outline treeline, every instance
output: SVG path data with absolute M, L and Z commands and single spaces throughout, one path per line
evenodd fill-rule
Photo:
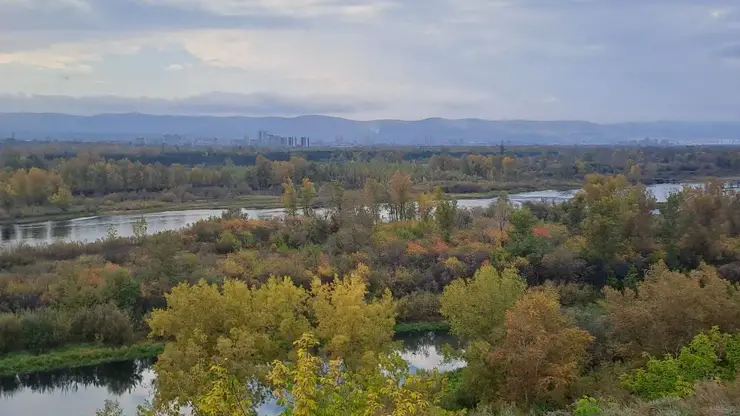
M 732 148 L 629 148 L 575 147 L 549 148 L 515 147 L 485 148 L 469 153 L 453 149 L 386 149 L 314 150 L 302 152 L 268 152 L 262 154 L 250 149 L 215 150 L 203 149 L 199 151 L 149 148 L 125 148 L 120 146 L 93 144 L 71 146 L 71 151 L 59 143 L 4 148 L 0 158 L 0 214 L 5 217 L 22 216 L 34 211 L 28 207 L 50 207 L 62 212 L 73 206 L 99 207 L 113 206 L 124 201 L 158 201 L 162 204 L 233 198 L 255 194 L 274 195 L 281 193 L 281 185 L 289 178 L 296 184 L 306 177 L 319 186 L 337 182 L 347 189 L 359 189 L 372 179 L 384 184 L 399 170 L 409 174 L 415 187 L 420 190 L 431 190 L 438 185 L 447 193 L 467 193 L 577 186 L 588 174 L 624 174 L 630 181 L 647 183 L 673 181 L 694 177 L 735 175 L 740 173 L 740 152 Z

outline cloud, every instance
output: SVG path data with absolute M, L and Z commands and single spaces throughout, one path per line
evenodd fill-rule
M 129 112 L 142 107 L 154 111 L 242 111 L 324 110 L 356 117 L 424 118 L 434 116 L 498 118 L 578 118 L 599 121 L 727 118 L 740 112 L 740 81 L 734 64 L 740 25 L 737 0 L 556 0 L 429 0 L 422 2 L 391 0 L 0 0 L 0 92 L 40 97 L 81 97 L 78 101 L 42 99 L 12 101 L 25 109 L 51 109 L 51 103 L 73 104 L 88 112 L 85 96 L 104 106 Z M 251 99 L 234 102 L 220 98 L 208 107 L 202 97 L 214 91 L 228 91 Z M 199 97 L 189 108 L 182 96 Z M 80 73 L 62 82 L 59 74 Z M 272 96 L 274 106 L 262 105 Z
M 358 101 L 349 97 L 325 96 L 284 96 L 266 93 L 243 94 L 221 93 L 210 93 L 186 98 L 161 99 L 144 97 L 128 98 L 113 96 L 91 96 L 79 97 L 52 95 L 0 94 L 0 112 L 57 112 L 62 111 L 69 114 L 86 115 L 105 113 L 120 113 L 137 112 L 151 114 L 201 115 L 214 115 L 219 116 L 242 115 L 262 116 L 267 115 L 293 116 L 305 114 L 342 114 L 382 108 L 383 104 L 379 103 Z
M 179 64 L 170 64 L 164 68 L 166 72 L 167 71 L 181 71 L 185 69 L 186 67 L 185 65 Z

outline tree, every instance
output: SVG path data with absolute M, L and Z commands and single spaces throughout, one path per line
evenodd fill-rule
M 378 300 L 366 302 L 365 276 L 369 271 L 362 265 L 358 271 L 332 284 L 321 284 L 318 280 L 313 283 L 312 293 L 294 285 L 289 277 L 279 280 L 275 277 L 256 287 L 250 287 L 242 281 L 226 280 L 221 287 L 202 281 L 193 286 L 181 284 L 173 288 L 171 293 L 166 295 L 167 308 L 154 310 L 148 322 L 153 335 L 169 340 L 155 367 L 157 374 L 157 389 L 154 406 L 159 410 L 171 403 L 177 406 L 197 404 L 198 399 L 214 393 L 212 367 L 216 366 L 225 370 L 224 376 L 232 377 L 248 389 L 239 395 L 255 403 L 259 402 L 260 391 L 253 381 L 266 382 L 267 366 L 274 360 L 284 361 L 295 357 L 294 343 L 305 333 L 315 331 L 323 346 L 323 350 L 330 358 L 341 358 L 347 367 L 354 370 L 374 365 L 377 361 L 370 359 L 378 353 L 389 351 L 393 334 L 395 308 L 388 292 Z
M 365 282 L 370 270 L 360 263 L 357 270 L 342 279 L 329 284 L 322 284 L 318 278 L 314 280 L 312 286 L 313 299 L 312 306 L 317 321 L 316 334 L 324 344 L 324 349 L 331 358 L 340 358 L 351 368 L 356 368 L 363 364 L 367 364 L 365 355 L 369 352 L 387 352 L 391 344 L 395 322 L 395 307 L 390 291 L 386 290 L 382 298 L 366 303 L 367 288 Z
M 285 209 L 287 215 L 293 217 L 297 215 L 298 209 L 298 198 L 295 187 L 293 183 L 292 179 L 288 178 L 283 184 L 283 191 L 282 202 Z
M 62 185 L 49 199 L 50 203 L 59 207 L 64 211 L 66 211 L 73 201 L 73 197 L 71 192 L 68 187 Z
M 394 220 L 402 220 L 409 219 L 408 214 L 408 205 L 411 200 L 412 182 L 410 176 L 401 172 L 397 172 L 391 177 L 390 192 L 390 198 L 393 205 Z
M 488 210 L 498 226 L 500 232 L 505 231 L 508 225 L 508 220 L 514 208 L 513 204 L 510 201 L 507 193 L 503 191 L 489 207 Z
M 587 355 L 587 348 L 593 341 L 593 337 L 586 331 L 572 327 L 560 308 L 559 296 L 553 287 L 548 289 L 531 291 L 522 296 L 506 314 L 505 334 L 501 345 L 492 352 L 490 358 L 502 373 L 502 396 L 507 400 L 525 404 L 562 402 L 572 383 L 578 375 L 580 367 Z
M 675 354 L 697 334 L 717 326 L 723 331 L 732 331 L 740 329 L 736 317 L 740 315 L 740 298 L 737 289 L 728 282 L 720 278 L 714 268 L 705 266 L 688 274 L 669 271 L 664 264 L 659 263 L 649 270 L 643 282 L 637 282 L 636 289 L 626 288 L 622 291 L 608 287 L 604 289 L 605 297 L 604 305 L 610 330 L 610 336 L 618 355 L 625 358 L 632 359 L 639 357 L 643 352 L 658 356 L 668 353 Z
M 120 406 L 120 404 L 116 401 L 109 400 L 105 400 L 103 409 L 96 410 L 95 416 L 123 416 L 123 411 Z
M 308 217 L 312 214 L 313 210 L 312 206 L 314 198 L 316 197 L 316 191 L 313 182 L 307 178 L 303 178 L 302 183 L 300 195 L 301 193 L 301 204 L 303 212 L 303 215 Z
M 140 242 L 147 234 L 148 228 L 148 224 L 145 217 L 142 215 L 139 220 L 135 221 L 132 225 L 132 229 L 135 239 Z
M 441 188 L 437 187 L 435 191 L 436 206 L 434 214 L 437 225 L 441 232 L 444 240 L 449 243 L 451 235 L 457 218 L 457 201 L 453 199 L 451 200 L 444 198 Z
M 385 190 L 382 184 L 373 178 L 370 178 L 365 184 L 363 192 L 365 196 L 366 204 L 371 216 L 375 222 L 380 222 L 381 204 L 385 203 L 387 199 Z
M 194 400 L 207 394 L 211 380 L 209 370 L 214 365 L 220 366 L 243 383 L 253 379 L 264 379 L 266 365 L 276 359 L 287 359 L 293 343 L 311 328 L 306 314 L 308 295 L 304 289 L 294 286 L 288 278 L 281 280 L 273 278 L 258 288 L 250 288 L 243 282 L 229 280 L 225 281 L 222 288 L 202 281 L 193 286 L 181 284 L 173 288 L 170 294 L 166 294 L 167 308 L 154 310 L 148 322 L 154 336 L 163 337 L 169 341 L 155 366 L 157 374 L 157 388 L 154 406 L 162 408 L 170 403 L 180 405 L 192 404 Z
M 740 362 L 740 335 L 722 334 L 716 327 L 705 333 L 699 334 L 687 345 L 681 348 L 680 353 L 676 356 L 668 353 L 662 360 L 650 356 L 647 365 L 621 377 L 622 385 L 631 392 L 649 400 L 659 399 L 665 397 L 685 397 L 694 393 L 693 384 L 698 381 L 715 379 L 724 380 L 731 380 L 735 378 Z
M 431 220 L 434 207 L 435 200 L 433 195 L 425 192 L 420 194 L 417 199 L 418 213 L 420 221 L 427 223 Z
M 429 374 L 410 374 L 407 363 L 396 353 L 389 355 L 381 355 L 372 361 L 381 363 L 359 372 L 348 372 L 340 359 L 327 362 L 309 352 L 319 343 L 309 334 L 305 334 L 297 343 L 297 361 L 293 364 L 286 364 L 281 361 L 274 362 L 269 375 L 270 383 L 279 403 L 285 408 L 281 415 L 288 416 L 333 416 L 337 415 L 398 416 L 451 416 L 457 413 L 445 411 L 437 405 L 442 396 L 443 390 L 439 387 L 445 384 L 444 378 L 436 371 Z
M 518 275 L 517 270 L 512 268 L 499 271 L 490 266 L 484 266 L 477 271 L 472 279 L 461 279 L 455 280 L 446 287 L 441 298 L 441 313 L 451 325 L 452 331 L 464 341 L 480 339 L 495 345 L 501 338 L 504 331 L 503 326 L 507 309 L 513 306 L 526 289 L 526 282 Z

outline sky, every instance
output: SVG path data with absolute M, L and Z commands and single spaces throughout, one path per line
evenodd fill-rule
M 430 117 L 499 119 L 586 120 L 601 122 L 672 120 L 695 121 L 736 121 L 740 116 L 740 0 L 0 0 L 0 112 L 58 112 L 81 114 L 134 112 L 165 114 L 276 116 L 323 114 L 363 120 L 384 118 L 415 119 Z

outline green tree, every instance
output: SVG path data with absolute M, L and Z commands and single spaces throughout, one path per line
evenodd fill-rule
M 645 368 L 640 368 L 628 374 L 624 374 L 621 378 L 623 386 L 633 393 L 650 400 L 666 397 L 685 397 L 693 394 L 693 385 L 696 381 L 713 379 L 730 380 L 735 378 L 740 362 L 740 335 L 722 334 L 716 326 L 706 333 L 699 334 L 687 345 L 682 347 L 678 355 L 667 354 L 663 359 L 657 359 L 650 356 Z
M 441 300 L 441 313 L 451 325 L 452 331 L 462 339 L 467 341 L 481 339 L 493 344 L 497 343 L 504 334 L 504 324 L 507 310 L 522 296 L 526 288 L 526 283 L 519 275 L 516 269 L 511 268 L 499 271 L 490 266 L 484 266 L 477 271 L 472 279 L 458 279 L 449 284 L 444 290 Z
M 105 400 L 103 408 L 96 411 L 95 416 L 123 416 L 124 414 L 122 409 L 117 401 Z
M 146 218 L 142 215 L 139 220 L 135 221 L 132 225 L 133 232 L 134 236 L 137 241 L 141 241 L 147 235 L 148 229 L 148 224 Z
M 435 194 L 436 205 L 434 214 L 437 225 L 445 241 L 449 243 L 457 218 L 458 212 L 457 205 L 457 201 L 453 199 L 445 199 L 443 195 L 440 187 L 436 187 Z

